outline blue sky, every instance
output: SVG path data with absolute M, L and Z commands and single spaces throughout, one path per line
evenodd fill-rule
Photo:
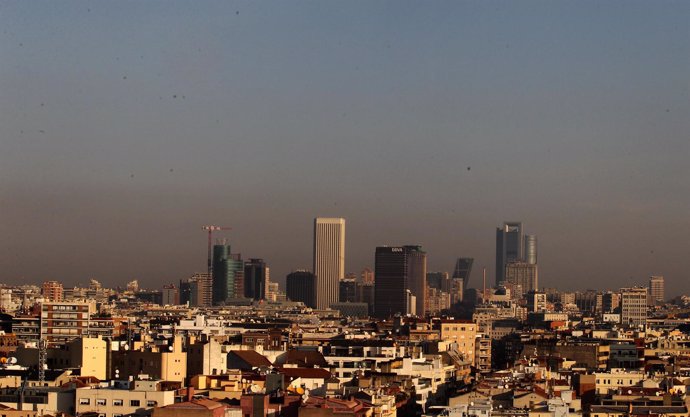
M 540 240 L 540 277 L 543 285 L 576 288 L 641 284 L 649 274 L 665 274 L 671 291 L 689 293 L 690 171 L 686 160 L 690 152 L 690 2 L 655 2 L 529 2 L 329 2 L 7 1 L 0 5 L 0 243 L 1 282 L 60 280 L 74 284 L 94 277 L 111 286 L 135 278 L 154 288 L 205 268 L 204 224 L 231 224 L 230 241 L 245 257 L 265 257 L 278 281 L 289 271 L 311 265 L 311 221 L 314 216 L 340 216 L 348 218 L 347 270 L 354 271 L 372 265 L 375 245 L 420 243 L 429 251 L 429 270 L 450 270 L 457 256 L 473 256 L 493 274 L 494 228 L 505 220 L 521 220 Z

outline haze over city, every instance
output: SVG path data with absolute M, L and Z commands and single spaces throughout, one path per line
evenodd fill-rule
M 690 169 L 688 165 L 690 121 L 690 2 L 438 2 L 379 2 L 204 2 L 204 7 L 184 2 L 12 2 L 0 6 L 0 250 L 1 282 L 15 284 L 55 279 L 71 285 L 95 278 L 112 287 L 137 278 L 144 287 L 158 287 L 206 269 L 206 223 L 233 227 L 221 234 L 243 257 L 263 257 L 271 268 L 271 279 L 281 282 L 290 270 L 312 267 L 312 219 L 318 216 L 347 218 L 346 270 L 353 273 L 373 264 L 376 245 L 420 244 L 428 254 L 429 270 L 451 271 L 457 256 L 475 257 L 473 284 L 478 284 L 482 265 L 493 277 L 496 227 L 505 221 L 522 221 L 526 232 L 539 236 L 540 286 L 568 289 L 607 288 L 644 284 L 650 275 L 664 275 L 668 297 L 689 292 Z

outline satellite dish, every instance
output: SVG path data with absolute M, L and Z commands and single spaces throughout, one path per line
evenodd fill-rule
M 257 393 L 261 390 L 259 386 L 258 385 L 252 384 L 250 387 L 250 391 L 253 393 Z
M 11 357 L 8 359 L 8 363 L 11 364 L 17 364 L 18 361 L 16 357 Z
M 130 349 L 129 345 L 127 344 L 124 345 L 124 350 L 126 350 L 126 351 Z

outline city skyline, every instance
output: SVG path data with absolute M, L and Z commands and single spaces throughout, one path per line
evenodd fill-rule
M 12 284 L 50 280 L 85 284 L 92 277 L 112 286 L 138 278 L 145 287 L 158 287 L 206 270 L 203 224 L 223 224 L 234 229 L 221 233 L 244 258 L 263 258 L 270 267 L 272 279 L 282 283 L 289 271 L 312 266 L 311 220 L 318 215 L 348 218 L 347 273 L 374 266 L 374 247 L 389 244 L 422 245 L 428 254 L 428 270 L 451 271 L 458 255 L 475 258 L 472 285 L 477 288 L 482 267 L 494 283 L 495 228 L 505 220 L 520 219 L 539 239 L 539 285 L 566 288 L 622 287 L 645 283 L 650 275 L 664 275 L 667 296 L 690 293 L 688 242 L 690 125 L 687 75 L 690 71 L 690 41 L 687 35 L 688 3 L 570 2 L 443 2 L 432 5 L 403 1 L 396 4 L 349 2 L 311 6 L 276 3 L 91 3 L 67 0 L 58 8 L 39 2 L 7 2 L 0 13 L 0 92 L 0 282 Z

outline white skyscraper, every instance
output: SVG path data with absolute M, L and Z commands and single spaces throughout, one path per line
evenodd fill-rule
M 340 280 L 344 278 L 345 262 L 345 218 L 315 218 L 314 223 L 314 242 L 313 271 L 316 276 L 316 307 L 320 309 L 329 308 L 331 304 L 338 302 Z

